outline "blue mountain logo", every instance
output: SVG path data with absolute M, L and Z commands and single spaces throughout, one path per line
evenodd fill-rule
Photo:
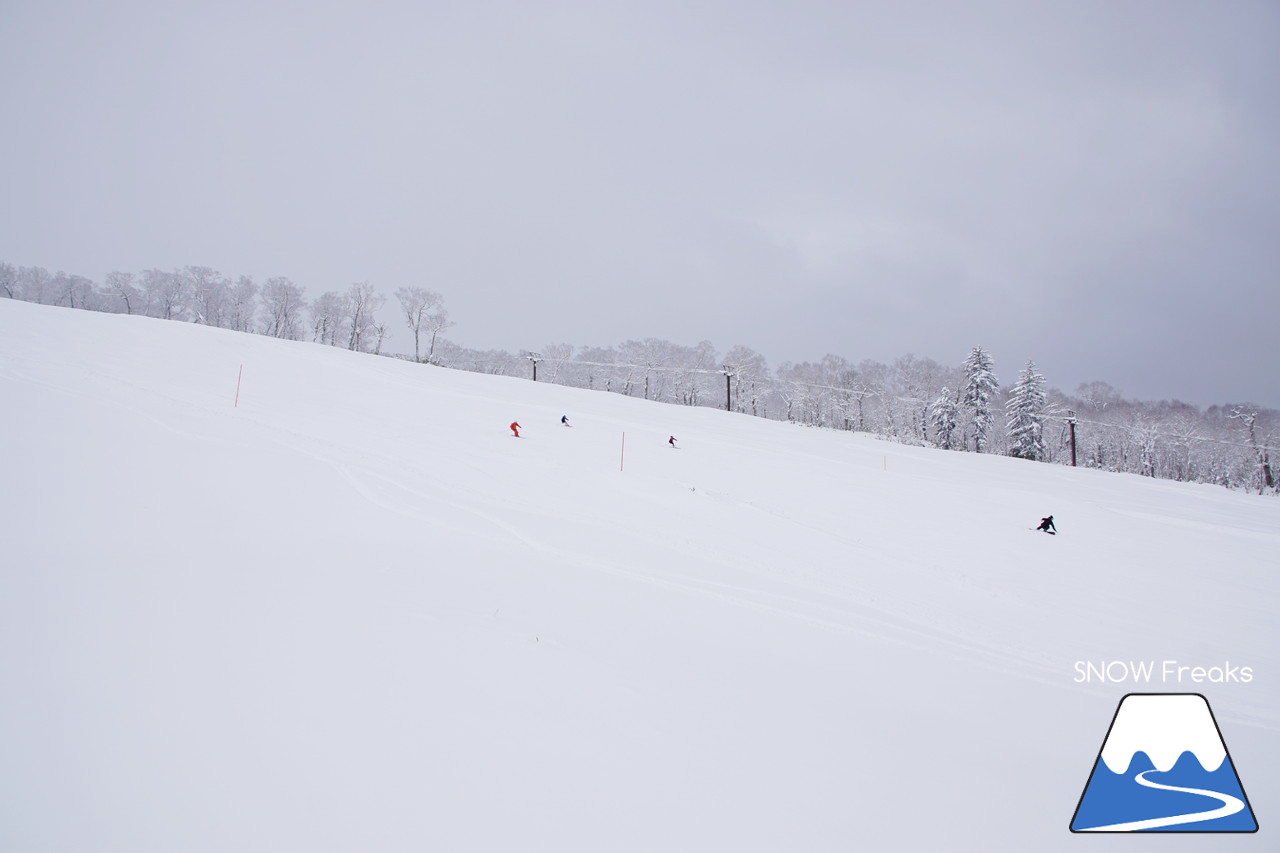
M 1121 700 L 1071 822 L 1071 832 L 1257 832 L 1258 825 L 1206 698 L 1199 694 L 1128 694 Z

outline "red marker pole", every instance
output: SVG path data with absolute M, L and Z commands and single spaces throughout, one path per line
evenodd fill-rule
M 240 365 L 239 372 L 237 382 L 237 386 L 235 399 L 235 403 L 233 407 L 238 408 L 238 397 L 240 392 L 241 382 L 243 370 L 243 365 Z

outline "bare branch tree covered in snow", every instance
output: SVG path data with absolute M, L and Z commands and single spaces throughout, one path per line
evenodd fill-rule
M 544 365 L 542 374 L 547 382 L 554 384 L 560 384 L 573 385 L 578 384 L 567 376 L 574 368 L 572 362 L 575 349 L 571 344 L 545 344 L 540 351 Z
M 723 358 L 724 366 L 730 371 L 731 383 L 731 392 L 735 411 L 762 417 L 766 410 L 768 395 L 765 390 L 769 377 L 769 370 L 766 358 L 751 348 L 741 345 L 736 345 L 728 350 Z
M 398 289 L 395 295 L 414 337 L 414 361 L 422 362 L 421 339 L 423 335 L 429 336 L 428 361 L 433 357 L 437 335 L 451 324 L 443 307 L 443 298 L 437 293 L 418 287 Z
M 51 279 L 50 286 L 55 295 L 54 304 L 75 308 L 92 310 L 99 307 L 95 304 L 99 297 L 96 287 L 92 281 L 82 276 L 76 275 L 69 275 L 63 272 L 59 272 Z
M 25 301 L 41 304 L 52 304 L 52 277 L 47 270 L 41 267 L 18 267 L 15 285 L 16 298 Z
M 580 349 L 575 359 L 585 367 L 586 383 L 584 387 L 594 390 L 601 390 L 607 392 L 616 390 L 613 386 L 616 375 L 613 365 L 619 361 L 618 353 L 611 347 L 599 347 L 587 346 Z
M 1258 434 L 1258 421 L 1259 413 L 1257 407 L 1242 405 L 1233 408 L 1229 418 L 1240 422 L 1244 428 L 1249 444 L 1253 451 L 1257 464 L 1258 492 L 1276 488 L 1276 480 L 1270 460 L 1270 451 L 1264 442 L 1260 442 Z
M 192 294 L 192 290 L 187 277 L 178 271 L 170 272 L 157 269 L 148 269 L 143 272 L 141 277 L 143 294 L 146 302 L 146 313 L 150 316 L 168 320 L 187 320 L 188 304 Z
M 347 293 L 347 348 L 356 351 L 364 351 L 370 340 L 376 336 L 376 324 L 375 313 L 385 301 L 385 297 L 378 293 L 370 282 L 361 282 L 351 286 Z
M 135 277 L 133 273 L 116 271 L 108 274 L 106 278 L 106 291 L 109 299 L 114 300 L 118 306 L 122 306 L 125 314 L 133 314 L 142 303 L 142 294 L 134 284 Z
M 305 309 L 304 290 L 286 277 L 274 277 L 267 280 L 261 291 L 264 317 L 263 333 L 268 336 L 292 340 L 301 340 L 303 313 Z
M 226 327 L 241 332 L 251 332 L 255 327 L 255 322 L 258 309 L 258 286 L 251 277 L 242 275 L 234 285 L 230 285 L 227 290 L 226 319 Z
M 330 291 L 320 295 L 311 303 L 310 310 L 312 321 L 312 341 L 331 346 L 337 346 L 341 329 L 347 324 L 348 304 L 344 296 L 336 291 Z
M 186 277 L 191 290 L 193 321 L 211 326 L 220 327 L 224 326 L 228 294 L 228 282 L 216 271 L 209 267 L 197 266 L 187 266 L 180 273 Z
M 11 299 L 18 299 L 17 283 L 18 279 L 17 269 L 14 265 L 7 263 L 0 263 L 0 296 Z

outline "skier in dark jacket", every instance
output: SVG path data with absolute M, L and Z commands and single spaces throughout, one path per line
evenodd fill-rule
M 568 422 L 567 415 L 563 415 L 561 419 L 562 426 L 569 427 L 570 425 Z
M 674 436 L 670 436 L 668 440 L 669 445 L 673 448 L 677 447 L 676 446 L 676 440 Z
M 1052 515 L 1042 518 L 1040 525 L 1035 529 L 1046 532 L 1052 535 L 1056 534 L 1056 529 Z

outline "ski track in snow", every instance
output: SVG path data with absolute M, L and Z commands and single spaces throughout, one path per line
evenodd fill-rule
M 781 617 L 801 620 L 831 630 L 882 640 L 887 639 L 910 648 L 976 663 L 989 671 L 1006 672 L 1012 667 L 1026 669 L 1029 676 L 1054 685 L 1049 666 L 1038 671 L 1018 656 L 996 645 L 976 642 L 898 613 L 854 601 L 820 585 L 788 579 L 793 595 L 774 590 L 764 594 L 746 585 L 689 576 L 659 575 L 654 570 L 636 571 L 584 558 L 579 565 L 612 576 L 683 592 Z M 470 501 L 460 501 L 456 492 L 450 501 L 404 484 L 400 479 L 364 468 L 358 474 L 351 466 L 330 458 L 329 463 L 367 500 L 383 510 L 420 521 L 424 516 L 380 495 L 361 478 L 368 477 L 417 498 L 464 511 L 507 534 L 523 546 L 547 554 L 558 554 L 557 549 L 505 522 L 495 513 L 482 511 L 473 505 L 482 497 L 478 491 L 467 490 Z M 845 544 L 848 538 L 813 525 L 796 523 L 784 513 L 749 503 L 742 506 Z M 734 567 L 763 579 L 775 579 L 767 571 L 739 566 Z M 735 504 L 728 496 L 702 492 L 720 503 Z
M 386 485 L 421 499 L 451 508 L 462 510 L 506 533 L 522 545 L 545 553 L 552 550 L 535 539 L 525 535 L 515 526 L 504 522 L 495 514 L 483 511 L 455 499 L 450 500 L 405 486 L 402 482 L 391 477 L 378 474 L 366 469 L 360 474 L 380 481 Z M 419 521 L 425 517 L 422 512 L 407 509 L 403 506 L 381 496 L 346 464 L 330 459 L 329 463 L 347 480 L 360 495 L 380 509 Z
M 787 618 L 797 619 L 843 633 L 853 633 L 880 640 L 888 639 L 910 648 L 977 663 L 989 671 L 1006 672 L 1010 667 L 1027 669 L 1028 676 L 1052 683 L 1050 667 L 1032 667 L 1018 656 L 996 645 L 973 641 L 905 615 L 852 599 L 829 588 L 790 577 L 785 583 L 794 591 L 789 594 L 775 589 L 763 594 L 748 585 L 682 575 L 659 574 L 654 570 L 636 571 L 588 559 L 579 562 L 584 568 L 637 582 L 654 585 Z M 420 521 L 424 514 L 384 497 L 363 478 L 368 478 L 412 497 L 465 512 L 503 532 L 521 545 L 546 554 L 557 554 L 558 550 L 501 519 L 497 514 L 476 508 L 487 497 L 475 489 L 454 487 L 448 499 L 405 484 L 403 477 L 378 473 L 363 465 L 360 469 L 338 460 L 339 448 L 315 437 L 296 433 L 293 437 L 326 447 L 327 462 L 364 498 L 380 509 Z M 729 495 L 705 489 L 698 492 L 723 505 L 757 512 L 844 546 L 853 541 L 849 537 L 793 518 L 784 512 L 752 502 L 737 502 Z M 777 581 L 776 573 L 737 564 L 733 568 L 764 580 Z M 282 439 L 281 446 L 297 447 Z

